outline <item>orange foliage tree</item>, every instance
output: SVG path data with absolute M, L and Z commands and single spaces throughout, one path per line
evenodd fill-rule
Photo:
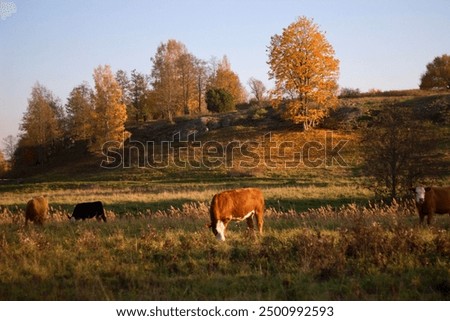
M 121 88 L 114 76 L 109 65 L 99 66 L 94 70 L 93 76 L 95 81 L 94 104 L 95 111 L 93 116 L 94 130 L 94 135 L 90 150 L 94 152 L 100 151 L 103 147 L 103 144 L 107 142 L 114 142 L 118 145 L 122 145 L 124 141 L 130 137 L 130 133 L 125 130 L 125 123 L 127 119 L 126 106 L 123 102 Z
M 0 151 L 0 177 L 1 177 L 7 172 L 9 167 L 8 163 L 5 159 L 3 155 L 2 151 Z
M 225 55 L 218 64 L 217 68 L 210 77 L 209 84 L 209 89 L 223 89 L 231 94 L 235 103 L 241 103 L 247 101 L 247 95 L 244 88 L 241 83 L 239 77 L 236 73 L 232 71 L 230 62 Z
M 333 48 L 319 28 L 313 21 L 305 17 L 301 17 L 282 31 L 282 35 L 273 35 L 268 49 L 270 70 L 269 77 L 275 80 L 275 87 L 272 93 L 273 103 L 284 107 L 283 117 L 297 123 L 301 123 L 306 130 L 316 125 L 327 113 L 329 109 L 337 106 L 337 81 L 339 73 L 339 60 L 334 57 L 335 53 Z

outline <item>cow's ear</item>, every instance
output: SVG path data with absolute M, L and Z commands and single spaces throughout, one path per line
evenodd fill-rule
M 431 189 L 431 187 L 427 187 L 426 186 L 425 191 L 429 192 Z

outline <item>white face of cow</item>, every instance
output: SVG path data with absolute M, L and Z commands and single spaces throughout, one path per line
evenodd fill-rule
M 418 204 L 423 204 L 425 200 L 425 188 L 423 187 L 416 187 L 414 191 L 415 193 L 415 199 Z
M 224 236 L 225 230 L 225 226 L 223 222 L 219 220 L 216 224 L 216 229 L 217 233 L 216 236 L 217 240 L 224 241 L 225 241 L 225 234 Z

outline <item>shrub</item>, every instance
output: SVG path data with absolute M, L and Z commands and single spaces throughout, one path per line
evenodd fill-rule
M 231 111 L 235 109 L 235 106 L 233 97 L 227 90 L 220 88 L 211 88 L 206 93 L 206 100 L 207 108 L 209 111 L 218 113 Z

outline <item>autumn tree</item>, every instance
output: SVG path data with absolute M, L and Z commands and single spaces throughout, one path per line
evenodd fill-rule
M 90 147 L 90 151 L 100 151 L 106 142 L 115 142 L 120 146 L 131 134 L 125 130 L 125 124 L 127 117 L 125 105 L 122 98 L 122 91 L 119 84 L 113 74 L 109 65 L 99 66 L 94 70 L 93 76 L 95 84 L 95 90 L 93 98 L 95 114 L 93 142 Z
M 227 57 L 225 55 L 218 64 L 212 68 L 213 71 L 210 77 L 208 88 L 212 88 L 223 89 L 232 95 L 233 99 L 235 103 L 241 103 L 247 101 L 247 94 L 239 79 L 238 75 L 232 71 L 230 63 Z
M 207 70 L 208 70 L 206 61 L 195 57 L 194 63 L 196 79 L 195 84 L 195 93 L 196 97 L 195 101 L 196 101 L 195 105 L 197 113 L 201 113 L 203 108 L 205 105 L 205 96 L 207 85 L 208 79 L 208 75 Z
M 434 89 L 432 88 L 441 89 L 450 89 L 450 55 L 445 54 L 435 58 L 432 63 L 427 64 L 425 73 L 421 77 L 420 89 Z
M 282 31 L 282 35 L 273 35 L 268 49 L 269 59 L 268 63 L 270 67 L 269 78 L 275 80 L 275 86 L 273 93 L 274 105 L 285 105 L 284 117 L 297 123 L 301 123 L 307 129 L 315 125 L 326 115 L 328 110 L 337 105 L 337 82 L 339 70 L 339 61 L 334 57 L 335 53 L 333 48 L 319 28 L 313 21 L 305 17 L 301 17 Z
M 129 87 L 131 101 L 131 105 L 135 112 L 135 116 L 136 122 L 145 121 L 149 117 L 151 112 L 151 108 L 149 100 L 149 84 L 146 76 L 143 74 L 132 69 L 130 82 Z
M 148 80 L 148 76 L 133 69 L 129 78 L 126 72 L 122 70 L 117 70 L 115 77 L 121 88 L 122 92 L 122 102 L 127 106 L 127 118 L 130 123 L 138 123 L 152 117 L 152 103 L 150 98 L 151 94 L 150 85 Z
M 9 165 L 4 156 L 1 150 L 0 153 L 0 177 L 1 177 L 8 171 L 9 167 Z
M 178 41 L 170 39 L 167 43 L 163 43 L 158 47 L 155 55 L 152 59 L 153 65 L 151 73 L 152 84 L 156 99 L 157 108 L 161 110 L 166 118 L 172 122 L 175 115 L 185 113 L 189 113 L 192 105 L 195 105 L 197 95 L 195 91 L 197 79 L 196 73 L 197 69 L 195 66 L 195 57 L 189 53 L 185 45 Z
M 63 134 L 63 128 L 64 114 L 60 103 L 58 99 L 54 97 L 53 93 L 41 84 L 37 83 L 32 88 L 31 96 L 28 100 L 28 107 L 23 117 L 20 129 L 22 133 L 20 137 L 19 146 L 23 152 L 27 154 L 27 163 L 37 163 L 42 164 L 47 161 L 48 157 L 52 152 L 52 148 L 56 145 Z
M 116 72 L 115 76 L 116 80 L 120 87 L 122 91 L 122 102 L 127 106 L 131 104 L 131 99 L 132 101 L 131 95 L 131 91 L 130 86 L 131 88 L 130 80 L 126 71 L 120 69 Z
M 91 141 L 94 134 L 94 126 L 95 112 L 94 107 L 93 92 L 88 83 L 84 82 L 73 89 L 69 95 L 66 105 L 66 110 L 69 134 L 73 139 L 78 140 Z
M 265 98 L 264 96 L 266 92 L 266 88 L 263 82 L 259 80 L 252 77 L 248 80 L 248 84 L 256 102 L 259 106 L 261 106 Z
M 131 88 L 130 80 L 126 71 L 120 69 L 116 72 L 115 76 L 116 80 L 118 83 L 122 91 L 122 103 L 126 104 L 127 112 L 127 121 L 129 122 L 136 119 L 136 115 L 137 113 L 133 106 L 131 102 L 132 100 L 130 86 Z
M 157 49 L 155 56 L 151 59 L 153 63 L 152 72 L 151 70 L 152 83 L 155 93 L 157 108 L 161 110 L 164 116 L 171 122 L 173 122 L 173 118 L 176 113 L 180 111 L 181 107 L 180 97 L 181 95 L 180 88 L 178 85 L 177 61 L 179 57 L 187 52 L 186 47 L 181 43 L 175 40 L 170 40 L 166 43 L 162 43 Z
M 181 90 L 181 100 L 182 110 L 184 114 L 190 114 L 195 104 L 196 100 L 196 95 L 195 95 L 197 75 L 196 65 L 195 64 L 196 60 L 195 56 L 188 52 L 181 55 L 177 60 L 177 67 L 179 78 L 179 83 Z

